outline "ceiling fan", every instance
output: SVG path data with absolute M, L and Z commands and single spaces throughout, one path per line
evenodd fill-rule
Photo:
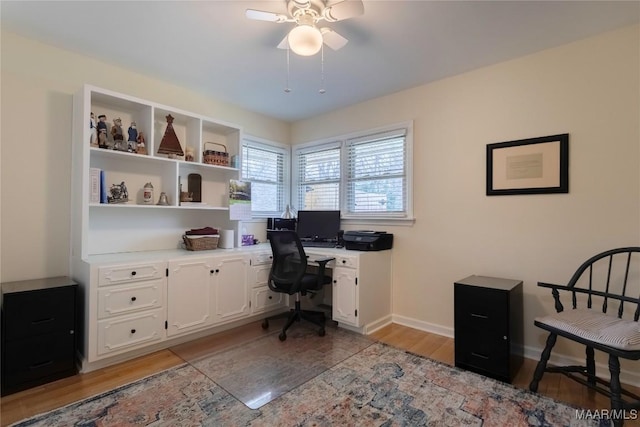
M 250 19 L 281 23 L 295 23 L 296 25 L 287 35 L 277 47 L 281 49 L 289 48 L 298 55 L 309 56 L 316 54 L 321 48 L 323 43 L 334 50 L 342 48 L 349 40 L 327 27 L 318 28 L 317 24 L 322 21 L 336 22 L 364 14 L 364 6 L 361 0 L 344 0 L 329 6 L 325 0 L 287 0 L 288 15 L 252 9 L 246 9 L 246 17 Z

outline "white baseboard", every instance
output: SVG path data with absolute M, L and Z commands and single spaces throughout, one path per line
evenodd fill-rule
M 445 327 L 427 322 L 422 321 L 403 316 L 397 315 L 393 315 L 392 318 L 393 322 L 405 326 L 412 327 L 412 328 L 452 338 L 454 338 L 454 329 L 449 327 Z
M 451 338 L 454 338 L 454 328 L 446 327 L 403 316 L 393 315 L 392 318 L 393 322 L 401 325 Z M 586 360 L 562 354 L 552 353 L 549 361 L 549 365 L 561 366 L 570 365 L 584 365 Z M 640 372 L 621 369 L 620 378 L 622 383 L 638 387 L 640 387 Z M 543 348 L 524 346 L 523 351 L 523 357 L 538 361 Z M 600 378 L 610 380 L 608 365 L 601 363 L 596 363 L 596 372 Z

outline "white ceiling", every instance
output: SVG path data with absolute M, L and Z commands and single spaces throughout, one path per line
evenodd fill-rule
M 639 22 L 640 1 L 388 1 L 364 0 L 365 15 L 327 25 L 350 41 L 339 51 L 325 50 L 325 93 L 321 95 L 321 54 L 308 58 L 291 55 L 289 93 L 283 92 L 286 85 L 286 52 L 275 47 L 293 25 L 249 20 L 243 15 L 247 8 L 286 13 L 286 1 L 0 1 L 1 26 L 18 34 L 115 64 L 189 88 L 205 95 L 283 120 L 294 121 L 471 70 Z

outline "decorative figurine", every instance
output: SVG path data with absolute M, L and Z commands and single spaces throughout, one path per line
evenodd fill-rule
M 98 118 L 99 120 L 96 126 L 97 127 L 98 139 L 98 143 L 100 148 L 108 148 L 107 130 L 106 117 L 105 115 L 99 115 Z M 105 137 L 101 138 L 101 134 L 104 130 L 104 136 Z
M 169 158 L 174 158 L 177 156 L 184 156 L 184 153 L 182 149 L 181 145 L 173 128 L 174 117 L 169 114 L 166 116 L 167 124 L 164 135 L 160 143 L 158 150 L 158 154 L 167 154 Z
M 115 118 L 114 123 L 111 129 L 111 134 L 113 138 L 114 142 L 114 150 L 126 151 L 126 147 L 124 145 L 124 138 L 122 128 L 122 123 L 120 118 Z
M 136 151 L 136 145 L 138 137 L 138 132 L 136 128 L 136 122 L 131 122 L 131 124 L 129 128 L 128 129 L 128 138 L 127 151 L 132 152 Z
M 100 129 L 100 131 L 98 135 L 98 146 L 101 148 L 108 148 L 107 133 L 106 129 Z
M 185 152 L 186 150 L 185 157 L 185 161 L 192 162 L 194 161 L 194 151 L 193 147 L 187 146 Z
M 96 125 L 95 116 L 93 112 L 91 112 L 90 119 L 90 145 L 93 147 L 98 147 L 98 135 Z
M 110 189 L 110 193 L 107 197 L 108 203 L 123 203 L 128 202 L 128 191 L 126 187 L 124 180 L 121 184 L 113 184 Z
M 164 206 L 169 205 L 168 198 L 165 192 L 161 192 L 157 205 L 162 205 Z
M 146 155 L 147 153 L 145 142 L 145 137 L 143 132 L 139 132 L 137 139 L 136 153 Z

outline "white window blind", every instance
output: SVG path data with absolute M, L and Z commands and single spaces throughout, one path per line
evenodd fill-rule
M 244 139 L 242 149 L 242 178 L 251 182 L 252 204 L 252 214 L 259 216 L 280 216 L 288 202 L 289 166 L 289 151 L 282 147 L 249 139 Z
M 407 165 L 406 128 L 389 131 L 346 140 L 346 188 L 345 213 L 353 215 L 382 214 L 382 216 L 407 213 Z
M 332 143 L 307 148 L 297 151 L 295 158 L 297 175 L 296 196 L 296 207 L 300 210 L 340 210 L 340 153 L 340 143 Z

